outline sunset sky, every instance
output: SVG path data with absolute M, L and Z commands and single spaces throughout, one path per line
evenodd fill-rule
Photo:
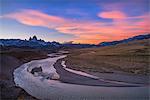
M 1 9 L 0 14 L 0 38 L 14 38 L 27 39 L 31 36 L 35 35 L 39 38 L 43 39 L 46 41 L 55 41 L 62 42 L 73 41 L 76 43 L 85 43 L 96 44 L 105 41 L 109 41 L 118 40 L 122 39 L 141 34 L 146 34 L 150 32 L 149 27 L 149 0 L 0 0 L 0 5 Z

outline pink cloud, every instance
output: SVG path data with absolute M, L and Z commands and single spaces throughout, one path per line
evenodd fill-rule
M 132 36 L 140 34 L 143 34 L 150 31 L 148 28 L 149 24 L 149 18 L 147 14 L 139 16 L 129 17 L 124 13 L 120 11 L 103 12 L 98 14 L 99 16 L 100 17 L 113 19 L 112 22 L 105 22 L 95 21 L 97 22 L 91 21 L 83 21 L 70 19 L 66 19 L 58 16 L 49 15 L 45 13 L 39 11 L 33 10 L 27 9 L 29 10 L 23 10 L 19 12 L 11 13 L 3 16 L 3 17 L 8 18 L 14 19 L 23 24 L 33 26 L 38 26 L 45 27 L 56 30 L 61 33 L 71 34 L 76 36 L 77 37 L 73 39 L 76 43 L 80 42 L 81 43 L 97 43 L 105 41 L 109 41 L 123 39 Z M 135 19 L 139 19 L 137 20 L 135 22 Z
M 23 10 L 20 12 L 12 13 L 4 16 L 4 17 L 14 19 L 23 24 L 34 26 L 42 26 L 52 28 L 56 27 L 57 25 L 64 22 L 64 19 L 59 17 L 46 14 L 39 11 L 33 10 Z
M 127 16 L 123 13 L 120 11 L 107 11 L 105 12 L 99 13 L 98 16 L 102 18 L 115 19 L 125 19 Z
M 114 10 L 110 11 L 105 11 L 98 13 L 98 17 L 103 18 L 117 20 L 130 19 L 135 19 L 148 18 L 149 16 L 150 15 L 146 14 L 138 16 L 127 16 L 124 12 L 117 10 Z

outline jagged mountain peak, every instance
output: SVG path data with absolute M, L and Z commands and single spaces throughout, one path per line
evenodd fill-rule
M 35 34 L 34 36 L 29 38 L 30 41 L 37 41 L 38 40 Z

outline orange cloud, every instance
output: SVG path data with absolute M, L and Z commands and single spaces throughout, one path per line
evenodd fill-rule
M 140 34 L 143 34 L 147 32 L 150 32 L 149 27 L 149 19 L 148 15 L 143 15 L 139 16 L 129 17 L 124 13 L 120 11 L 103 12 L 98 14 L 99 17 L 105 18 L 109 18 L 113 19 L 112 22 L 105 22 L 95 21 L 97 22 L 91 21 L 83 21 L 77 20 L 67 19 L 60 17 L 46 14 L 42 12 L 34 10 L 28 10 L 23 10 L 19 12 L 8 14 L 2 17 L 14 19 L 21 23 L 26 25 L 37 26 L 45 27 L 56 30 L 61 33 L 70 34 L 74 35 L 77 37 L 73 40 L 77 43 L 89 43 L 93 44 L 94 43 L 96 44 L 100 42 L 107 41 L 118 40 L 126 38 L 132 36 Z

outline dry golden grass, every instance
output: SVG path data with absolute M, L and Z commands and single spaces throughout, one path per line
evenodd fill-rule
M 121 71 L 138 74 L 148 74 L 150 70 L 149 69 L 149 59 L 150 53 L 149 42 L 150 40 L 146 39 L 147 40 L 141 40 L 123 44 L 120 44 L 115 46 L 103 47 L 99 48 L 95 48 L 79 49 L 70 51 L 70 53 L 66 59 L 65 60 L 67 61 L 67 65 L 72 68 L 78 70 L 86 71 L 101 72 L 112 72 L 115 70 Z

